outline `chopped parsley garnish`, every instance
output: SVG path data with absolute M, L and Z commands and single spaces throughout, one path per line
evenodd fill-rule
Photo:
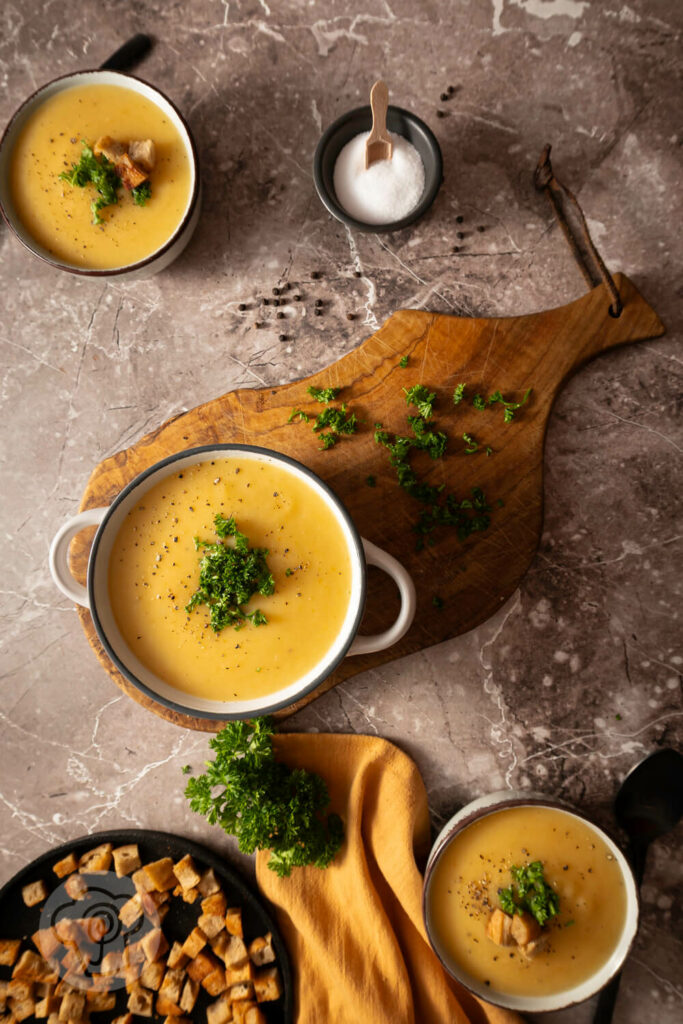
M 514 402 L 506 400 L 503 396 L 500 391 L 496 391 L 488 398 L 488 404 L 491 405 L 498 403 L 504 407 L 504 422 L 509 424 L 514 418 L 514 413 L 526 403 L 532 390 L 530 387 L 519 402 Z
M 485 398 L 479 394 L 475 394 L 472 400 L 472 404 L 474 408 L 481 411 L 487 408 L 488 404 Z
M 247 619 L 257 626 L 267 623 L 266 615 L 259 609 L 249 612 L 243 609 L 251 597 L 257 593 L 266 596 L 272 595 L 276 587 L 266 561 L 268 549 L 250 548 L 248 538 L 238 530 L 235 520 L 218 514 L 214 518 L 214 526 L 220 540 L 216 544 L 194 537 L 195 549 L 204 551 L 200 561 L 199 586 L 184 609 L 190 614 L 197 606 L 205 604 L 210 608 L 210 624 L 213 632 L 219 632 L 228 625 L 240 630 Z M 223 542 L 229 537 L 234 538 L 234 545 Z
M 313 428 L 323 442 L 323 449 L 327 450 L 335 445 L 341 435 L 351 435 L 357 431 L 357 419 L 355 413 L 348 413 L 346 404 L 342 403 L 341 408 L 328 407 L 321 413 L 316 418 Z M 329 433 L 323 433 L 326 428 Z
M 462 542 L 474 533 L 486 530 L 489 526 L 491 508 L 481 488 L 476 487 L 471 490 L 471 498 L 466 498 L 461 501 L 452 493 L 447 494 L 443 502 L 439 504 L 434 503 L 422 511 L 413 529 L 418 535 L 418 550 L 423 549 L 425 542 L 433 544 L 432 533 L 438 527 L 447 526 L 455 528 L 458 539 Z
M 288 419 L 288 423 L 292 422 L 296 419 L 308 423 L 310 419 L 309 415 L 303 411 L 299 409 L 293 409 L 290 414 Z
M 467 433 L 463 433 L 462 437 L 465 442 L 465 454 L 472 454 L 478 451 L 479 447 L 479 443 L 473 438 L 473 436 Z
M 71 170 L 60 173 L 59 178 L 72 186 L 83 188 L 89 184 L 93 184 L 98 194 L 97 198 L 92 201 L 91 208 L 94 224 L 104 223 L 98 212 L 105 207 L 118 203 L 118 191 L 121 181 L 112 163 L 103 156 L 100 158 L 96 157 L 92 149 L 83 139 L 81 156 L 77 164 L 73 164 Z
M 464 382 L 460 382 L 455 388 L 453 394 L 453 404 L 458 405 L 463 400 L 466 386 Z
M 407 367 L 409 363 L 409 357 L 405 354 L 399 361 L 399 366 L 402 368 L 407 368 Z
M 144 206 L 151 197 L 151 184 L 149 180 L 146 180 L 131 190 L 131 194 L 135 205 Z
M 320 388 L 310 385 L 307 389 L 308 394 L 312 396 L 318 403 L 327 404 L 334 400 L 342 389 L 333 387 Z
M 404 388 L 403 390 L 406 396 L 406 401 L 408 405 L 415 405 L 421 417 L 428 421 L 431 418 L 436 395 L 423 385 L 416 385 L 409 389 Z
M 302 769 L 291 769 L 275 758 L 272 741 L 274 726 L 272 718 L 258 717 L 248 721 L 231 721 L 208 742 L 216 757 L 206 763 L 206 773 L 189 779 L 185 790 L 191 809 L 236 838 L 241 852 L 251 854 L 258 849 L 271 851 L 267 866 L 280 877 L 290 875 L 292 868 L 311 864 L 319 868 L 327 867 L 339 851 L 344 838 L 344 826 L 338 814 L 323 815 L 330 802 L 326 782 L 318 775 Z
M 542 927 L 559 912 L 559 898 L 556 892 L 545 882 L 542 861 L 535 861 L 523 866 L 513 865 L 510 870 L 513 881 L 513 885 L 498 890 L 499 901 L 502 910 L 509 915 L 530 913 Z

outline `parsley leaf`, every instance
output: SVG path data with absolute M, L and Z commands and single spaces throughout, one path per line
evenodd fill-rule
M 402 368 L 407 368 L 407 367 L 409 363 L 409 357 L 405 354 L 399 361 L 399 366 Z
M 132 189 L 131 194 L 135 205 L 144 206 L 151 197 L 151 184 L 148 179 Z
M 309 415 L 303 411 L 299 409 L 292 409 L 289 417 L 287 422 L 290 423 L 297 419 L 306 423 L 310 421 Z
M 104 223 L 98 212 L 105 207 L 118 203 L 118 190 L 121 185 L 121 181 L 112 163 L 103 156 L 100 158 L 96 157 L 92 148 L 82 139 L 82 151 L 78 164 L 73 164 L 71 170 L 60 173 L 59 178 L 74 187 L 84 188 L 88 184 L 94 185 L 98 195 L 91 203 L 91 209 L 93 217 L 93 224 L 99 224 Z
M 486 409 L 488 404 L 485 398 L 479 394 L 475 394 L 473 397 L 472 402 L 473 407 L 481 411 Z
M 341 408 L 333 407 L 328 407 L 316 417 L 312 430 L 318 433 L 323 443 L 323 451 L 335 446 L 341 435 L 351 435 L 357 431 L 357 419 L 355 413 L 349 413 L 346 404 L 342 403 Z M 327 428 L 329 433 L 320 433 Z
M 331 863 L 341 846 L 344 838 L 343 823 L 337 814 L 322 814 L 330 802 L 326 783 L 319 775 L 300 769 L 291 769 L 275 759 L 272 742 L 274 723 L 270 717 L 258 717 L 248 721 L 230 721 L 208 744 L 215 754 L 214 759 L 206 762 L 206 773 L 188 780 L 185 793 L 192 809 L 237 838 L 240 851 L 248 855 L 259 849 L 271 851 L 268 865 L 279 877 L 288 876 L 293 867 L 311 864 L 323 869 Z
M 243 607 L 256 592 L 265 596 L 273 595 L 275 588 L 274 580 L 267 564 L 268 549 L 249 548 L 248 538 L 238 530 L 235 520 L 218 514 L 214 518 L 214 527 L 220 540 L 216 544 L 194 537 L 195 549 L 204 552 L 200 561 L 199 586 L 185 607 L 186 612 L 190 613 L 198 606 L 205 604 L 210 608 L 210 626 L 216 634 L 228 625 L 239 630 L 247 619 L 256 627 L 267 622 L 266 616 L 258 609 L 247 613 Z M 222 542 L 229 537 L 234 538 L 234 546 Z
M 514 413 L 526 403 L 532 390 L 530 387 L 519 402 L 514 402 L 506 400 L 500 391 L 496 391 L 488 398 L 488 404 L 492 405 L 499 402 L 504 408 L 504 423 L 510 423 L 514 418 Z
M 559 898 L 556 892 L 545 882 L 542 861 L 535 861 L 522 866 L 513 865 L 510 870 L 513 882 L 511 886 L 498 890 L 500 905 L 504 912 L 512 915 L 527 912 L 533 916 L 541 927 L 559 913 Z
M 462 437 L 466 444 L 465 451 L 466 454 L 471 454 L 476 452 L 479 448 L 479 444 L 473 437 L 473 436 L 467 433 L 463 433 Z
M 416 406 L 421 417 L 428 421 L 431 418 L 436 395 L 423 385 L 416 385 L 409 389 L 403 388 L 406 398 L 407 404 Z
M 464 382 L 460 382 L 455 388 L 453 394 L 453 404 L 458 405 L 463 399 L 465 394 L 465 390 L 466 386 Z
M 335 399 L 342 389 L 333 387 L 320 388 L 310 385 L 307 389 L 308 394 L 312 396 L 317 401 L 322 404 L 328 404 Z

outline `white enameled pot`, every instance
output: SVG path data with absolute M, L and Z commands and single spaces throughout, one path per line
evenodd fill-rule
M 609 835 L 573 807 L 539 794 L 521 791 L 507 790 L 485 795 L 465 805 L 445 824 L 432 846 L 425 871 L 423 893 L 423 916 L 429 941 L 447 972 L 457 981 L 483 1000 L 522 1013 L 540 1013 L 564 1009 L 589 999 L 602 989 L 622 967 L 635 938 L 638 926 L 639 908 L 638 892 L 632 870 L 623 853 Z M 466 828 L 487 815 L 508 809 L 526 806 L 538 806 L 552 808 L 578 819 L 595 833 L 607 847 L 619 865 L 626 889 L 626 917 L 619 940 L 610 957 L 589 978 L 578 984 L 552 994 L 536 995 L 509 994 L 493 988 L 473 977 L 455 960 L 441 941 L 433 925 L 431 885 L 437 863 L 452 841 Z
M 119 671 L 142 692 L 165 707 L 185 715 L 215 720 L 234 719 L 269 713 L 292 704 L 317 687 L 346 656 L 372 653 L 390 647 L 404 635 L 413 621 L 416 605 L 414 584 L 406 569 L 391 555 L 360 536 L 348 512 L 338 497 L 315 473 L 299 462 L 274 450 L 239 444 L 225 444 L 191 449 L 177 453 L 157 463 L 134 479 L 117 497 L 109 507 L 84 510 L 65 523 L 55 536 L 50 549 L 50 570 L 56 585 L 69 599 L 89 609 L 100 640 L 109 657 Z M 351 567 L 351 598 L 342 628 L 323 658 L 303 676 L 287 687 L 269 695 L 248 700 L 213 700 L 187 695 L 152 673 L 131 651 L 122 636 L 112 611 L 108 589 L 109 560 L 114 541 L 125 517 L 147 491 L 162 479 L 197 463 L 231 456 L 274 463 L 307 483 L 331 509 L 346 541 Z M 391 627 L 376 636 L 357 635 L 365 604 L 367 564 L 376 566 L 391 576 L 398 589 L 401 603 L 397 618 Z M 68 550 L 71 541 L 82 529 L 98 526 L 90 551 L 86 588 L 74 579 L 68 566 Z
M 98 69 L 67 74 L 45 84 L 25 100 L 12 117 L 0 141 L 0 211 L 12 231 L 22 244 L 38 258 L 56 268 L 79 276 L 108 280 L 131 280 L 150 277 L 170 265 L 186 247 L 198 223 L 201 203 L 201 186 L 196 148 L 188 125 L 180 112 L 168 97 L 157 88 L 134 76 L 115 71 Z M 182 218 L 171 236 L 155 251 L 139 261 L 113 268 L 97 269 L 77 267 L 60 260 L 41 246 L 24 226 L 15 209 L 10 189 L 10 167 L 14 145 L 27 121 L 39 106 L 51 97 L 69 88 L 85 85 L 113 85 L 126 88 L 146 98 L 156 105 L 176 128 L 186 150 L 191 171 L 191 179 L 187 202 Z

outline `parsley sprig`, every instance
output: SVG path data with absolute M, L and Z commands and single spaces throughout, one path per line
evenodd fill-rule
M 82 139 L 82 152 L 78 163 L 72 165 L 71 170 L 60 173 L 59 178 L 72 186 L 83 188 L 92 183 L 97 191 L 97 197 L 91 202 L 91 210 L 93 218 L 93 224 L 102 224 L 103 220 L 98 212 L 105 207 L 118 203 L 118 190 L 121 185 L 121 181 L 112 163 L 103 156 L 100 158 L 96 157 L 92 148 Z
M 511 915 L 520 915 L 526 911 L 534 917 L 540 926 L 544 926 L 550 919 L 559 913 L 559 896 L 545 881 L 542 861 L 535 861 L 522 866 L 514 865 L 510 868 L 513 885 L 497 890 L 501 907 L 504 912 Z
M 339 387 L 319 388 L 310 384 L 307 390 L 308 394 L 318 402 L 327 406 L 324 410 L 315 417 L 312 429 L 319 436 L 322 443 L 322 450 L 327 450 L 335 446 L 341 437 L 351 435 L 357 432 L 358 423 L 356 414 L 349 411 L 347 405 L 342 402 L 340 407 L 330 405 L 343 388 Z M 295 421 L 310 422 L 311 416 L 299 408 L 293 408 L 288 419 L 288 424 Z
M 272 741 L 274 722 L 269 716 L 246 721 L 230 722 L 208 742 L 216 757 L 206 763 L 206 773 L 188 780 L 185 792 L 192 809 L 237 838 L 240 851 L 249 855 L 258 849 L 271 850 L 268 865 L 279 877 L 290 875 L 292 868 L 309 864 L 323 869 L 331 863 L 343 843 L 344 829 L 339 815 L 323 813 L 330 801 L 326 782 L 319 775 L 300 769 L 291 769 L 275 759 Z
M 215 633 L 230 625 L 239 630 L 248 619 L 255 626 L 266 624 L 268 619 L 259 608 L 247 613 L 243 607 L 256 592 L 265 596 L 272 595 L 276 587 L 266 561 L 268 549 L 250 548 L 247 536 L 239 531 L 233 517 L 226 518 L 219 513 L 214 518 L 214 526 L 220 541 L 216 543 L 194 538 L 195 549 L 204 552 L 200 561 L 199 586 L 184 609 L 190 614 L 197 606 L 205 604 L 210 608 L 210 626 Z M 234 546 L 224 542 L 228 537 L 234 538 Z

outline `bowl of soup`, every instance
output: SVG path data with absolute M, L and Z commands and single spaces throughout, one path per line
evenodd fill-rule
M 175 105 L 160 90 L 133 76 L 109 70 L 94 70 L 65 75 L 48 83 L 27 99 L 10 120 L 0 143 L 0 209 L 12 232 L 31 253 L 50 265 L 77 275 L 104 278 L 134 278 L 148 276 L 168 266 L 185 248 L 198 222 L 200 205 L 200 179 L 195 145 L 188 125 Z
M 478 997 L 510 1009 L 528 1013 L 558 1010 L 588 999 L 604 987 L 621 968 L 636 935 L 638 920 L 638 896 L 633 874 L 621 850 L 608 835 L 578 811 L 539 795 L 509 791 L 486 796 L 462 808 L 443 828 L 430 853 L 425 875 L 423 910 L 428 938 L 446 971 Z
M 317 687 L 345 657 L 381 650 L 397 642 L 409 628 L 415 615 L 415 589 L 409 573 L 393 556 L 360 536 L 344 504 L 322 479 L 301 463 L 275 450 L 240 444 L 225 444 L 177 452 L 137 476 L 107 508 L 83 510 L 63 525 L 52 542 L 49 565 L 55 582 L 66 596 L 89 609 L 102 646 L 118 671 L 142 693 L 167 709 L 196 719 L 221 721 L 268 713 L 289 705 Z M 374 636 L 357 634 L 366 601 L 366 565 L 375 565 L 393 578 L 402 603 L 393 625 Z M 72 577 L 68 563 L 68 547 L 75 534 L 93 524 L 98 527 L 90 550 L 86 587 Z

